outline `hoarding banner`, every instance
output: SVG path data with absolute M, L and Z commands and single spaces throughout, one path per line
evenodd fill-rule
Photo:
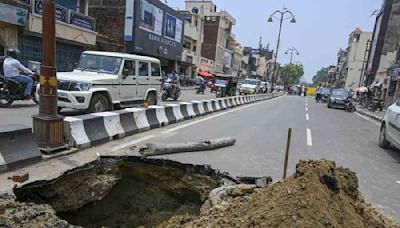
M 181 42 L 182 30 L 182 24 L 183 26 L 182 20 L 178 19 L 175 17 L 167 13 L 166 15 L 165 24 L 165 37 L 174 40 L 179 43 Z
M 12 24 L 23 26 L 25 26 L 27 20 L 28 10 L 16 7 L 11 5 L 0 3 L 0 21 L 6 22 Z
M 133 32 L 134 14 L 134 0 L 126 0 L 125 16 L 125 20 L 124 37 L 124 41 L 132 41 L 133 39 Z
M 162 28 L 163 14 L 163 10 L 160 9 L 149 3 L 148 1 L 144 0 L 140 0 L 140 12 L 139 27 L 143 30 L 156 34 L 160 36 L 162 35 Z

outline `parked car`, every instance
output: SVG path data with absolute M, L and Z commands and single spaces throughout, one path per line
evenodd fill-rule
M 63 72 L 57 73 L 58 83 L 58 109 L 64 108 L 68 108 L 84 110 L 88 112 L 102 112 L 111 110 L 115 107 L 130 107 L 135 104 L 147 101 L 149 105 L 157 105 L 157 92 L 160 88 L 162 79 L 160 61 L 155 58 L 143 56 L 122 53 L 90 51 L 86 51 L 81 54 L 79 66 L 72 72 Z
M 350 94 L 347 90 L 343 89 L 333 89 L 330 94 L 329 97 L 327 104 L 327 107 L 330 108 L 343 108 L 343 110 L 346 106 L 346 101 L 349 99 L 351 99 Z
M 242 83 L 239 90 L 240 95 L 245 94 L 255 94 L 259 91 L 260 87 L 260 80 L 256 79 L 245 79 Z
M 379 146 L 383 148 L 387 148 L 391 145 L 397 148 L 398 149 L 400 149 L 400 98 L 398 101 L 388 107 L 386 112 L 384 116 L 384 119 L 381 125 L 380 131 L 379 142 Z

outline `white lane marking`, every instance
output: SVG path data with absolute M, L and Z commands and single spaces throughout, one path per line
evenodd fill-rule
M 307 130 L 307 144 L 308 146 L 312 146 L 312 138 L 311 131 L 308 127 Z
M 396 181 L 397 184 L 400 184 L 400 181 Z
M 308 107 L 307 108 L 306 106 L 305 111 L 308 111 Z
M 307 112 L 306 116 L 306 120 L 309 120 L 309 114 Z
M 4 158 L 1 153 L 0 151 L 0 165 L 5 165 L 6 163 Z
M 375 121 L 371 119 L 356 112 L 354 112 L 354 114 L 372 123 L 378 126 L 380 126 L 380 124 Z
M 261 103 L 255 103 L 240 107 L 227 111 L 222 112 L 208 117 L 185 124 L 172 128 L 171 128 L 160 133 L 160 134 L 164 134 L 173 132 L 202 122 L 215 118 L 234 112 L 238 111 L 258 105 L 264 102 L 259 102 Z M 157 136 L 155 135 L 151 135 L 147 136 L 144 136 L 135 140 L 116 146 L 111 149 L 112 152 L 134 145 L 153 138 Z M 279 97 L 274 100 L 281 98 Z

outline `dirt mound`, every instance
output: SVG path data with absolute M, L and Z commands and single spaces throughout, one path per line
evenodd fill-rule
M 23 228 L 38 227 L 54 227 L 67 228 L 79 227 L 77 226 L 73 226 L 69 224 L 65 221 L 56 216 L 56 212 L 50 205 L 42 204 L 26 203 L 16 202 L 13 196 L 6 194 L 2 194 L 4 195 L 0 195 L 0 227 L 19 227 Z
M 199 217 L 187 216 L 177 216 L 164 223 L 159 227 L 358 227 L 400 227 L 398 223 L 384 216 L 364 201 L 358 190 L 358 181 L 355 173 L 346 168 L 338 167 L 331 161 L 322 160 L 320 161 L 302 161 L 296 165 L 296 173 L 292 176 L 267 188 L 259 190 L 247 195 L 227 198 L 217 206 L 202 212 Z

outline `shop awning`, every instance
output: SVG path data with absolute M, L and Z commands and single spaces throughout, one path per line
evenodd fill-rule
M 200 76 L 205 77 L 214 77 L 211 73 L 203 71 L 201 71 L 197 74 Z

